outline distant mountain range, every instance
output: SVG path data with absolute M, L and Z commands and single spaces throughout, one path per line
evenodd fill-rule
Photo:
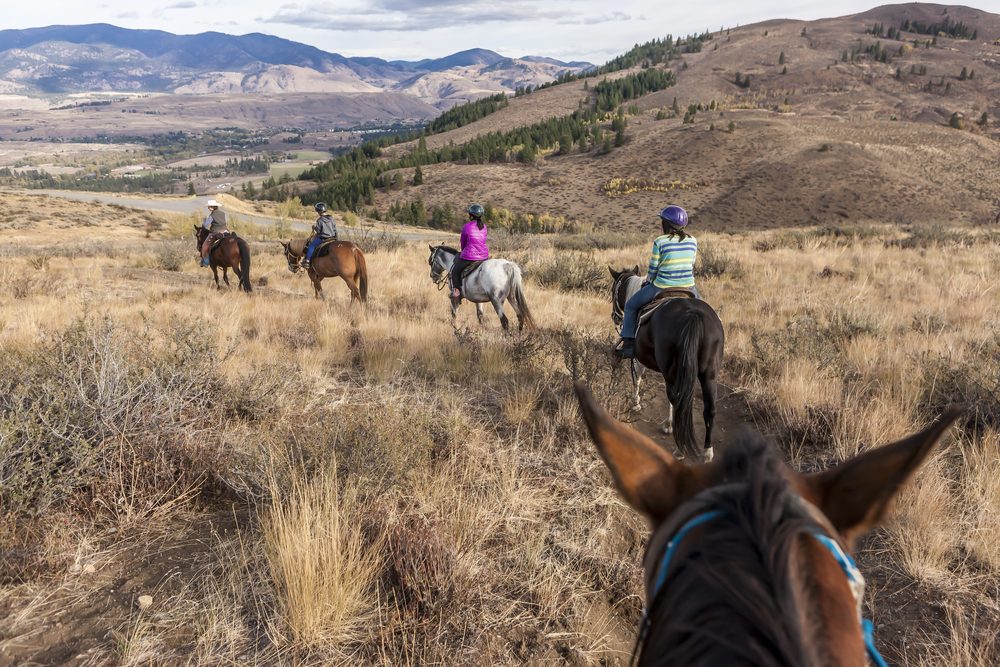
M 518 87 L 548 83 L 564 73 L 577 72 L 593 66 L 588 62 L 567 62 L 536 56 L 509 58 L 485 49 L 467 50 L 441 58 L 416 61 L 390 61 L 367 57 L 347 57 L 286 39 L 258 33 L 237 36 L 214 32 L 183 36 L 156 30 L 132 30 L 105 24 L 0 30 L 0 93 L 34 96 L 102 92 L 271 95 L 285 93 L 374 93 L 383 91 L 409 94 L 440 108 L 498 92 L 511 92 Z

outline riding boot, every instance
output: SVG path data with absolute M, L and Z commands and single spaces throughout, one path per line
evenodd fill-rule
M 201 259 L 200 265 L 203 267 L 209 267 L 210 265 L 210 260 L 209 256 L 205 255 Z
M 625 359 L 631 359 L 635 358 L 635 338 L 622 337 L 619 345 L 614 349 L 618 357 Z
M 301 265 L 303 269 L 307 271 L 310 270 L 311 266 L 311 262 L 307 259 L 303 259 Z

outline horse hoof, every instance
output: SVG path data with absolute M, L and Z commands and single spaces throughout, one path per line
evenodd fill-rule
M 707 447 L 704 451 L 704 456 L 705 462 L 711 462 L 714 457 L 714 451 L 713 447 Z

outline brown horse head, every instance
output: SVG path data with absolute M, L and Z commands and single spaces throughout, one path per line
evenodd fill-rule
M 849 555 L 856 539 L 880 521 L 894 497 L 925 459 L 960 412 L 953 408 L 929 428 L 898 442 L 866 452 L 825 472 L 802 476 L 785 465 L 767 440 L 748 431 L 712 463 L 689 466 L 675 459 L 653 441 L 609 416 L 581 384 L 576 390 L 588 429 L 623 499 L 648 520 L 653 530 L 644 561 L 647 608 L 637 647 L 642 665 L 733 665 L 865 666 L 866 650 L 875 651 L 859 614 L 864 581 Z
M 278 241 L 283 248 L 284 253 L 288 266 L 289 271 L 296 274 L 301 268 L 301 262 L 304 252 L 304 245 L 301 241 L 291 240 L 288 242 Z

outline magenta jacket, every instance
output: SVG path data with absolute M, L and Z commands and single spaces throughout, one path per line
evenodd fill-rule
M 489 259 L 489 249 L 487 243 L 487 229 L 485 225 L 480 229 L 476 220 L 470 220 L 464 225 L 460 238 L 461 252 L 460 256 L 462 259 L 474 261 Z

